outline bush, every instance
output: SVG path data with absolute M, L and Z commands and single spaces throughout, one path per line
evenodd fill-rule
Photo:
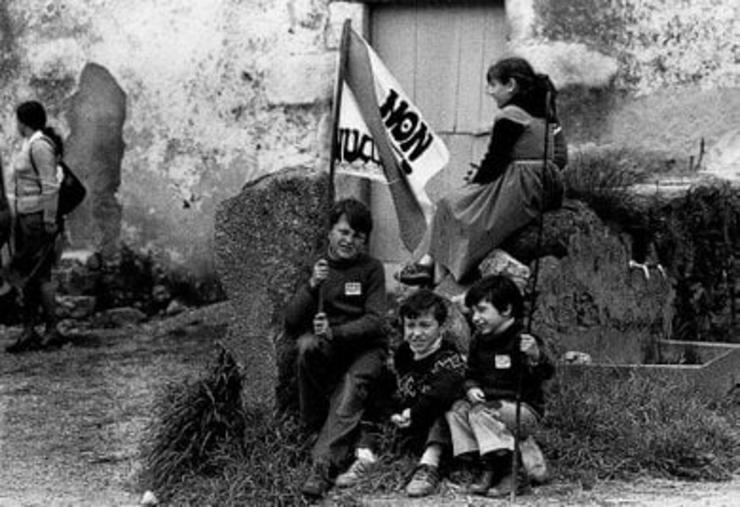
M 628 479 L 636 475 L 707 480 L 727 479 L 740 463 L 740 438 L 737 427 L 740 416 L 740 405 L 737 398 L 711 404 L 688 386 L 671 385 L 662 379 L 600 371 L 563 369 L 560 373 L 549 403 L 549 414 L 538 438 L 549 459 L 556 480 L 590 482 L 596 479 Z M 141 479 L 143 489 L 154 489 L 159 496 L 174 505 L 297 505 L 305 503 L 299 490 L 309 471 L 311 442 L 301 431 L 295 417 L 274 415 L 262 406 L 242 408 L 237 396 L 236 365 L 222 350 L 217 366 L 201 381 L 171 388 L 157 403 L 158 416 L 145 457 L 146 467 Z M 395 428 L 387 423 L 380 428 L 380 465 L 368 479 L 348 491 L 334 491 L 332 499 L 337 505 L 356 505 L 360 496 L 402 491 L 418 457 L 399 455 Z M 468 482 L 473 474 L 463 463 L 453 462 L 450 471 L 453 482 Z M 451 489 L 443 488 L 441 495 L 454 495 Z
M 727 480 L 738 464 L 740 436 L 728 419 L 712 408 L 710 400 L 702 399 L 690 385 L 675 385 L 661 378 L 613 371 L 585 370 L 581 372 L 566 369 L 561 371 L 550 400 L 549 413 L 541 439 L 561 478 L 574 480 L 605 479 L 627 479 L 637 474 L 700 480 Z
M 221 470 L 220 456 L 224 448 L 229 448 L 229 452 L 243 448 L 245 444 L 243 440 L 246 425 L 251 422 L 243 409 L 241 400 L 242 378 L 234 359 L 221 347 L 215 366 L 202 379 L 183 383 L 166 385 L 155 402 L 155 416 L 147 431 L 142 447 L 144 470 L 142 478 L 146 488 L 166 492 L 172 490 L 185 477 L 191 474 L 202 474 L 207 476 Z

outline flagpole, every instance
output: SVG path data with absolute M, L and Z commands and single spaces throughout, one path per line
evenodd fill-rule
M 351 19 L 346 19 L 343 25 L 339 49 L 339 56 L 332 108 L 332 134 L 330 156 L 330 202 L 333 202 L 335 197 L 335 182 L 336 162 L 339 155 L 339 121 L 343 88 L 347 64 L 348 45 L 351 26 Z

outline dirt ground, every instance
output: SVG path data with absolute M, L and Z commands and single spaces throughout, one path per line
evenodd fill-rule
M 229 312 L 228 305 L 221 304 L 191 311 L 169 319 L 127 329 L 89 331 L 77 337 L 72 345 L 53 352 L 36 352 L 13 356 L 0 351 L 0 506 L 137 506 L 142 494 L 136 484 L 139 439 L 151 415 L 151 404 L 159 385 L 200 373 L 215 353 L 214 344 L 223 333 Z M 701 484 L 669 481 L 645 480 L 629 483 L 599 483 L 587 490 L 577 485 L 551 484 L 537 489 L 534 494 L 518 501 L 523 505 L 713 505 L 740 505 L 740 476 L 730 482 Z M 374 506 L 416 505 L 497 505 L 493 502 L 466 497 L 451 487 L 447 494 L 414 502 L 406 502 L 399 496 L 364 499 L 363 503 Z M 17 330 L 0 327 L 0 347 L 9 344 Z

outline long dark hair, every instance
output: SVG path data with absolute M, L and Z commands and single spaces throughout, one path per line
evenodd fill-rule
M 57 155 L 61 157 L 64 151 L 63 140 L 53 127 L 47 126 L 47 117 L 46 112 L 42 104 L 36 101 L 27 101 L 20 104 L 16 109 L 16 115 L 19 122 L 35 131 L 40 131 L 54 143 Z
M 520 106 L 535 117 L 546 118 L 551 121 L 557 122 L 557 112 L 555 99 L 557 91 L 549 77 L 545 74 L 536 73 L 530 64 L 525 59 L 518 57 L 510 57 L 499 60 L 488 69 L 486 77 L 489 84 L 495 79 L 503 84 L 507 83 L 512 79 L 516 80 L 517 90 L 509 103 Z

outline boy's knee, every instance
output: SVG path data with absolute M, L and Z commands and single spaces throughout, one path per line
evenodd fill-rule
M 310 354 L 316 352 L 320 349 L 321 344 L 321 340 L 316 336 L 312 334 L 304 334 L 299 337 L 296 345 L 299 356 L 299 358 L 303 358 L 306 354 Z
M 369 395 L 369 382 L 361 376 L 354 375 L 350 373 L 345 374 L 342 384 L 337 407 L 337 414 L 344 416 L 350 416 L 357 413 L 365 408 Z
M 458 400 L 453 404 L 451 408 L 446 414 L 446 418 L 449 423 L 457 421 L 467 421 L 468 416 L 470 409 L 470 404 L 465 400 Z

